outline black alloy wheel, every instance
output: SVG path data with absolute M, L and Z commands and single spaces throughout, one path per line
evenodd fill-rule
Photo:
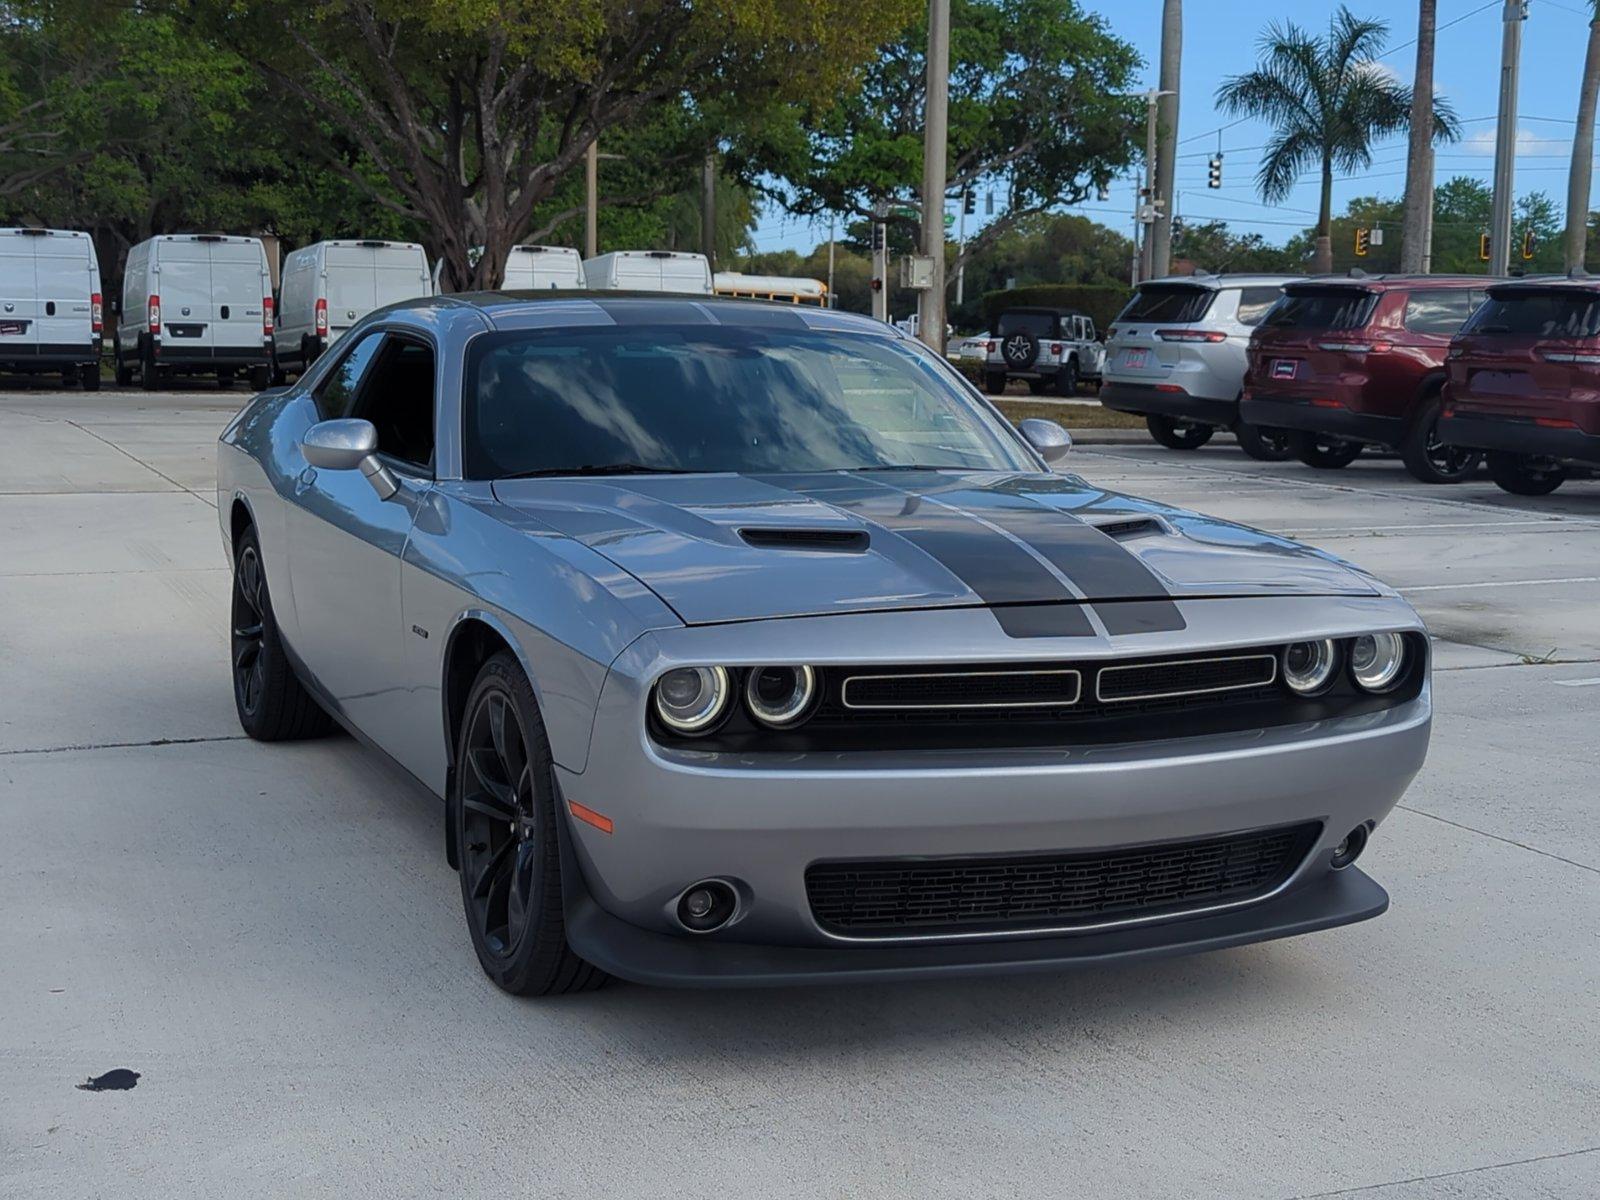
M 1565 466 L 1557 460 L 1549 457 L 1491 451 L 1486 455 L 1489 473 L 1497 485 L 1508 493 L 1525 496 L 1541 496 L 1553 492 L 1566 480 L 1568 472 Z
M 1322 434 L 1300 431 L 1292 431 L 1289 436 L 1295 457 L 1308 466 L 1322 470 L 1342 469 L 1359 457 L 1364 447 L 1362 443 Z
M 565 936 L 553 763 L 532 690 L 513 657 L 501 652 L 485 663 L 469 696 L 459 738 L 451 804 L 465 914 L 479 962 L 494 983 L 513 994 L 541 994 L 583 990 L 601 985 L 607 976 L 572 952 Z
M 1453 484 L 1466 480 L 1476 471 L 1482 460 L 1482 452 L 1471 448 L 1446 444 L 1439 436 L 1438 425 L 1442 409 L 1442 400 L 1436 393 L 1418 411 L 1399 448 L 1402 459 L 1409 473 L 1420 481 L 1432 484 Z
M 265 634 L 264 599 L 264 578 L 257 545 L 251 543 L 243 547 L 238 557 L 233 593 L 231 632 L 231 648 L 236 701 L 242 720 L 258 715 L 265 688 L 265 664 L 262 653 Z
M 1278 428 L 1253 425 L 1242 421 L 1235 425 L 1233 431 L 1242 451 L 1253 459 L 1265 462 L 1282 462 L 1294 456 L 1289 431 Z
M 1160 444 L 1170 449 L 1181 450 L 1197 449 L 1207 443 L 1214 434 L 1214 426 L 1184 419 L 1151 414 L 1146 417 L 1147 427 L 1152 437 Z
M 277 632 L 258 538 L 253 526 L 242 531 L 237 540 L 230 623 L 231 670 L 238 717 L 242 728 L 253 739 L 264 741 L 290 740 L 324 735 L 335 728 L 333 721 L 298 680 Z

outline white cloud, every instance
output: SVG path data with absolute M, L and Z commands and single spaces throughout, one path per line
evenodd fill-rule
M 1551 137 L 1526 128 L 1518 128 L 1515 141 L 1515 151 L 1518 156 L 1534 154 L 1548 154 L 1561 147 L 1570 147 L 1570 139 Z M 1482 155 L 1491 157 L 1495 154 L 1496 130 L 1493 123 L 1486 123 L 1471 134 L 1452 150 L 1458 153 Z

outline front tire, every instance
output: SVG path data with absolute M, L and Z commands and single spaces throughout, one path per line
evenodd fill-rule
M 1498 486 L 1509 493 L 1524 496 L 1540 496 L 1548 494 L 1560 487 L 1567 477 L 1567 469 L 1556 460 L 1543 457 L 1491 451 L 1486 456 L 1489 473 Z
M 1436 394 L 1422 405 L 1412 422 L 1399 448 L 1402 459 L 1409 473 L 1421 482 L 1432 484 L 1454 484 L 1468 479 L 1477 469 L 1482 459 L 1481 451 L 1444 444 L 1438 436 L 1437 426 L 1442 409 L 1442 399 Z
M 1362 443 L 1316 433 L 1294 431 L 1289 436 L 1294 455 L 1303 463 L 1316 469 L 1327 470 L 1342 469 L 1359 457 L 1363 449 Z
M 333 730 L 333 722 L 300 682 L 289 660 L 275 624 L 257 534 L 252 526 L 239 535 L 236 548 L 230 631 L 231 660 L 236 708 L 242 729 L 253 739 L 261 741 L 295 740 L 323 735 Z
M 272 369 L 270 365 L 261 365 L 251 369 L 249 376 L 249 382 L 253 392 L 262 392 L 272 385 Z
M 1254 425 L 1242 421 L 1235 425 L 1233 431 L 1241 449 L 1249 458 L 1265 462 L 1281 462 L 1290 459 L 1294 454 L 1288 430 Z
M 1206 424 L 1171 418 L 1166 416 L 1151 414 L 1146 417 L 1147 427 L 1153 439 L 1163 446 L 1176 450 L 1194 450 L 1206 444 L 1213 436 L 1214 428 Z
M 449 814 L 460 858 L 459 874 L 467 925 L 482 969 L 497 986 L 513 994 L 538 995 L 589 990 L 605 983 L 606 974 L 574 953 L 565 937 L 556 792 L 551 751 L 531 686 L 512 655 L 500 651 L 483 664 L 469 694 L 460 726 Z
M 1003 372 L 986 372 L 984 379 L 984 384 L 986 392 L 991 395 L 1003 395 L 1006 389 L 1007 379 Z
M 146 391 L 156 391 L 160 383 L 157 365 L 155 364 L 153 348 L 148 342 L 144 342 L 141 348 L 141 357 L 140 380 L 142 389 Z
M 1079 379 L 1077 359 L 1070 359 L 1062 365 L 1055 380 L 1055 389 L 1058 394 L 1064 396 L 1076 396 L 1079 386 Z
M 133 378 L 133 370 L 123 357 L 120 342 L 114 348 L 115 380 L 119 387 L 127 387 L 131 385 Z
M 99 391 L 101 384 L 101 375 L 99 362 L 85 364 L 80 370 L 80 381 L 83 388 L 88 391 Z

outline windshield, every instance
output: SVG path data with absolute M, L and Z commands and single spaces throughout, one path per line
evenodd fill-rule
M 1014 435 L 913 342 L 875 336 L 766 327 L 629 327 L 503 333 L 475 340 L 468 357 L 463 396 L 463 462 L 468 478 L 492 478 L 613 468 L 623 471 L 797 472 L 913 466 L 1032 471 L 1038 469 Z
M 1141 285 L 1131 300 L 1117 318 L 1120 323 L 1189 323 L 1200 320 L 1209 308 L 1215 295 L 1212 289 L 1181 285 Z
M 1462 328 L 1462 333 L 1495 333 L 1533 336 L 1543 338 L 1591 338 L 1600 333 L 1600 297 L 1588 292 L 1527 291 L 1519 294 L 1491 296 L 1479 307 Z
M 1297 290 L 1286 294 L 1263 318 L 1262 325 L 1266 327 L 1310 329 L 1352 329 L 1365 326 L 1377 302 L 1377 294 L 1353 288 L 1331 288 L 1324 290 Z

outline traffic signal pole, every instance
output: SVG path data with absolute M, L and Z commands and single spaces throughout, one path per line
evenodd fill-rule
M 1514 196 L 1515 147 L 1522 26 L 1527 17 L 1527 0 L 1506 0 L 1502 15 L 1503 31 L 1499 103 L 1497 122 L 1488 270 L 1489 275 L 1505 275 L 1508 271 L 1512 249 L 1511 232 Z

